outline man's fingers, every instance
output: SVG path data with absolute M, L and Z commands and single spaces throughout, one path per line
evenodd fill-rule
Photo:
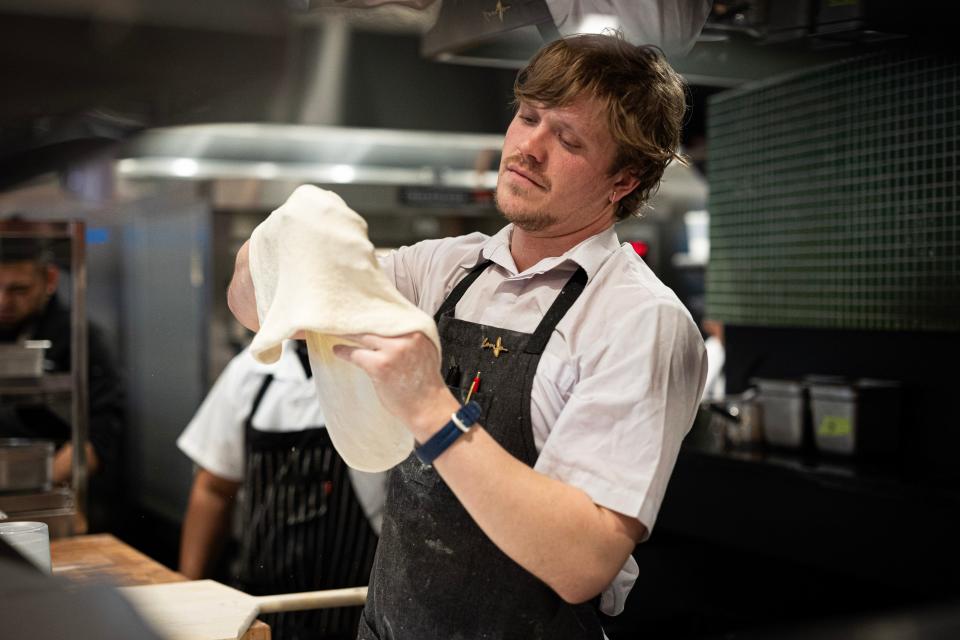
M 361 347 L 339 344 L 333 347 L 333 352 L 335 356 L 345 361 L 355 365 L 369 372 L 369 368 L 373 364 L 372 359 L 375 355 L 375 351 L 361 346 Z
M 338 336 L 341 338 L 360 345 L 364 348 L 374 350 L 378 350 L 384 346 L 385 339 L 374 334 L 365 333 L 363 334 L 350 334 Z
M 332 349 L 334 354 L 342 359 L 353 362 L 359 352 L 362 358 L 363 353 L 370 353 L 373 351 L 365 346 L 355 346 L 344 344 L 336 344 Z
M 414 336 L 417 332 L 387 337 L 370 333 L 342 335 L 341 338 L 354 342 L 368 349 L 375 350 L 382 350 L 392 343 L 400 339 L 405 339 Z

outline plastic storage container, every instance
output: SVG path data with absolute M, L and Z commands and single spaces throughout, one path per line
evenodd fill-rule
M 899 443 L 900 385 L 894 381 L 861 379 L 845 383 L 809 381 L 809 386 L 813 433 L 816 447 L 826 453 L 875 458 L 889 457 L 897 452 Z
M 771 446 L 799 448 L 805 444 L 804 429 L 806 412 L 805 387 L 800 381 L 775 379 L 756 378 L 749 381 L 758 388 L 758 400 L 762 408 L 764 439 Z

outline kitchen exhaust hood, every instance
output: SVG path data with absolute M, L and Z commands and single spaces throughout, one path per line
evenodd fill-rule
M 211 124 L 153 129 L 131 138 L 119 153 L 118 174 L 125 179 L 152 178 L 194 179 L 243 178 L 267 180 L 289 180 L 325 184 L 395 185 L 490 190 L 496 185 L 503 135 L 454 133 L 274 124 Z
M 619 29 L 632 41 L 658 45 L 666 51 L 672 64 L 693 85 L 728 87 L 807 64 L 825 60 L 825 56 L 796 51 L 786 54 L 758 47 L 763 26 L 756 17 L 705 15 L 709 10 L 705 5 L 697 8 L 688 0 L 651 0 L 634 6 L 576 0 L 561 2 L 554 0 L 444 0 L 434 24 L 421 38 L 421 54 L 428 59 L 459 64 L 519 69 L 545 44 L 562 36 L 550 6 L 556 11 L 566 8 L 571 12 L 561 18 L 573 23 L 562 22 L 564 34 L 572 31 L 601 32 L 609 28 Z M 588 13 L 594 5 L 606 15 Z M 762 3 L 745 3 L 748 8 Z M 619 5 L 624 15 L 615 14 Z
M 676 51 L 653 38 L 641 40 L 664 47 L 672 64 L 691 84 L 724 88 L 872 51 L 882 46 L 905 44 L 943 49 L 950 47 L 952 22 L 937 19 L 938 4 L 925 0 L 907 6 L 890 0 L 853 0 L 849 2 L 829 2 L 813 0 L 746 0 L 738 3 L 713 1 L 698 36 L 686 30 L 697 16 L 704 16 L 691 0 L 443 0 L 435 23 L 421 38 L 421 55 L 436 61 L 517 69 L 522 68 L 533 54 L 546 43 L 572 31 L 564 21 L 573 16 L 585 16 L 578 31 L 601 31 L 606 27 L 619 25 L 630 40 L 638 40 L 631 33 L 659 32 L 665 42 L 696 37 L 692 48 Z M 595 27 L 588 24 L 590 17 L 596 18 Z M 561 19 L 559 31 L 554 19 Z M 604 15 L 590 16 L 592 10 Z
M 120 150 L 116 171 L 119 183 L 131 184 L 175 180 L 206 182 L 213 186 L 214 201 L 225 208 L 267 210 L 279 206 L 296 185 L 308 183 L 335 190 L 359 210 L 382 212 L 440 210 L 468 215 L 492 212 L 492 193 L 496 186 L 503 135 L 267 124 L 216 124 L 161 128 L 146 131 L 128 140 Z M 706 197 L 706 182 L 693 168 L 671 163 L 653 202 L 653 218 L 669 216 L 672 212 L 704 207 Z
M 518 0 L 509 2 L 484 0 L 444 0 L 433 27 L 421 37 L 421 52 L 424 57 L 443 62 L 519 69 L 545 43 L 561 37 L 545 0 Z

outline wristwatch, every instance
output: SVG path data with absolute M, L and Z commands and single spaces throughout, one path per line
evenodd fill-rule
M 478 421 L 481 411 L 481 407 L 477 402 L 471 401 L 452 414 L 450 419 L 442 428 L 423 444 L 415 444 L 414 451 L 418 459 L 425 465 L 431 465 L 435 459 L 441 455 L 461 435 L 467 432 Z

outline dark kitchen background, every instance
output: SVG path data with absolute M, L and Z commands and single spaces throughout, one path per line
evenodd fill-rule
M 871 0 L 718 1 L 690 54 L 673 60 L 691 87 L 683 143 L 691 166 L 671 166 L 648 214 L 617 226 L 621 241 L 633 242 L 660 278 L 674 288 L 708 335 L 722 327 L 725 391 L 707 399 L 684 446 L 653 536 L 635 551 L 641 572 L 623 615 L 605 622 L 609 638 L 956 637 L 960 614 L 960 422 L 956 398 L 960 357 L 960 223 L 957 160 L 960 149 L 960 68 L 946 3 Z M 0 219 L 15 215 L 28 221 L 79 220 L 85 223 L 87 313 L 106 333 L 123 366 L 128 399 L 122 509 L 108 529 L 124 541 L 173 568 L 193 467 L 173 444 L 220 371 L 250 337 L 227 312 L 224 295 L 235 253 L 254 226 L 304 181 L 334 189 L 369 221 L 371 240 L 384 248 L 502 225 L 490 201 L 515 72 L 547 36 L 542 1 L 492 21 L 492 2 L 446 0 L 421 10 L 397 5 L 348 9 L 310 0 L 0 1 Z

